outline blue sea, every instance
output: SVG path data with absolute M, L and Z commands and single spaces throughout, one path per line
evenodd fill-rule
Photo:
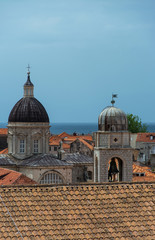
M 51 126 L 50 130 L 52 134 L 59 134 L 63 132 L 67 132 L 69 134 L 73 134 L 75 131 L 78 134 L 91 134 L 93 132 L 97 131 L 98 127 L 98 124 L 96 123 L 51 123 L 50 126 Z M 155 123 L 146 123 L 147 127 L 147 131 L 150 132 L 155 132 Z M 0 123 L 0 128 L 5 128 L 7 125 L 7 123 Z

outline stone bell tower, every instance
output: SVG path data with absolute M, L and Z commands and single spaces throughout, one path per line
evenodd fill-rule
M 114 99 L 111 100 L 112 106 L 109 106 L 104 109 L 99 116 L 98 123 L 98 131 L 94 133 L 95 142 L 94 155 L 94 182 L 128 181 L 132 181 L 132 163 L 133 151 L 130 145 L 130 134 L 128 131 L 128 123 L 126 114 L 118 108 L 114 107 L 114 103 L 115 103 Z

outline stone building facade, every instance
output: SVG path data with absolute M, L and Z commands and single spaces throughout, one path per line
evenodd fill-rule
M 73 153 L 79 152 L 79 153 L 84 155 L 93 156 L 93 149 L 94 149 L 92 145 L 87 142 L 86 140 L 81 139 L 77 139 L 70 144 L 70 152 Z
M 15 104 L 10 113 L 8 121 L 8 154 L 0 155 L 0 166 L 3 167 L 15 170 L 22 173 L 28 177 L 34 180 L 38 183 L 45 184 L 57 184 L 62 183 L 66 184 L 74 182 L 78 182 L 87 181 L 89 176 L 93 176 L 93 159 L 88 156 L 84 157 L 79 154 L 74 154 L 64 155 L 63 144 L 59 155 L 55 156 L 49 153 L 49 139 L 50 135 L 49 128 L 50 127 L 48 114 L 42 104 L 35 98 L 33 93 L 34 87 L 30 79 L 30 72 L 28 72 L 27 80 L 24 86 L 24 96 Z M 87 178 L 87 166 L 89 169 L 89 175 Z M 86 178 L 82 177 L 86 175 Z
M 138 161 L 144 164 L 151 165 L 154 169 L 155 165 L 155 133 L 138 133 L 137 136 L 136 143 L 136 147 L 139 151 Z

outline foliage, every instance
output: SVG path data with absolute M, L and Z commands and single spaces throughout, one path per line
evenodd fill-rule
M 136 115 L 131 114 L 127 114 L 128 124 L 128 130 L 133 133 L 143 132 L 147 132 L 147 125 L 142 123 L 141 119 Z

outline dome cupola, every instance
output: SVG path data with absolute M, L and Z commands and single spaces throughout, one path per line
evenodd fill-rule
M 113 98 L 111 102 L 112 104 L 112 106 L 109 106 L 103 109 L 103 110 L 99 116 L 98 121 L 98 130 L 103 131 L 110 131 L 114 132 L 123 131 L 128 131 L 128 122 L 126 114 L 120 109 L 113 106 L 115 102 Z
M 8 153 L 17 159 L 22 160 L 34 155 L 38 154 L 42 154 L 49 153 L 49 138 L 50 134 L 49 127 L 50 129 L 49 122 L 49 118 L 47 113 L 45 109 L 41 103 L 35 98 L 33 92 L 34 86 L 31 81 L 30 78 L 29 65 L 28 67 L 27 80 L 24 86 L 24 96 L 15 104 L 10 113 L 8 120 Z

